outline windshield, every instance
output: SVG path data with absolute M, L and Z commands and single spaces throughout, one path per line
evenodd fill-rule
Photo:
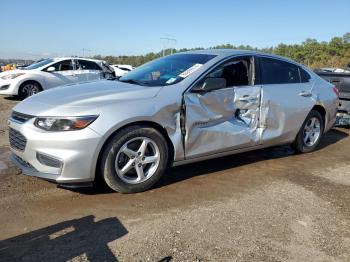
M 204 64 L 210 60 L 215 57 L 215 55 L 197 54 L 176 54 L 162 58 L 152 61 L 137 68 L 128 73 L 124 76 L 119 79 L 120 81 L 125 82 L 148 86 L 161 86 L 174 84 L 179 82 L 200 68 Z
M 55 60 L 51 59 L 43 59 L 45 60 L 40 60 L 24 68 L 25 69 L 31 70 L 32 69 L 36 69 L 46 65 L 53 62 Z

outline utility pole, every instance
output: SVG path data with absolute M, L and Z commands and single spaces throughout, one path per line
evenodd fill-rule
M 166 37 L 162 37 L 160 38 L 162 42 L 162 56 L 165 56 L 165 51 L 168 46 L 170 46 L 171 54 L 173 54 L 173 50 L 176 44 L 177 44 L 177 40 L 174 38 Z
M 82 53 L 83 53 L 82 57 L 85 57 L 85 52 L 92 52 L 92 50 L 91 49 L 83 48 L 82 49 Z

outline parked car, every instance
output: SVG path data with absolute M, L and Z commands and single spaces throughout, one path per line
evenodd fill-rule
M 316 73 L 327 81 L 336 86 L 339 91 L 339 105 L 338 110 L 337 125 L 342 126 L 350 126 L 350 69 L 327 68 L 321 69 L 315 70 L 315 74 Z
M 114 64 L 116 65 L 111 65 L 111 66 L 113 69 L 115 73 L 116 78 L 117 77 L 120 77 L 126 74 L 132 70 L 135 69 L 130 65 L 126 65 Z
M 104 61 L 74 57 L 62 57 L 60 58 L 52 58 L 41 60 L 25 68 L 0 73 L 0 95 L 17 95 L 24 99 L 43 90 L 63 85 L 100 79 L 114 75 L 113 71 Z
M 50 180 L 63 185 L 76 186 L 94 181 L 99 176 L 115 191 L 126 193 L 139 192 L 150 188 L 164 173 L 168 165 L 175 166 L 246 151 L 284 144 L 292 144 L 297 152 L 310 152 L 316 148 L 323 134 L 333 127 L 337 111 L 338 97 L 335 87 L 304 66 L 282 57 L 249 51 L 221 50 L 202 50 L 176 54 L 155 60 L 135 69 L 117 81 L 109 80 L 55 88 L 29 98 L 16 105 L 9 120 L 10 147 L 13 153 L 11 159 L 26 174 Z

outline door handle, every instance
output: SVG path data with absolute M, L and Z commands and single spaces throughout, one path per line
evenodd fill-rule
M 244 97 L 238 98 L 238 101 L 248 103 L 254 102 L 258 101 L 258 98 L 249 96 L 242 96 Z
M 313 94 L 309 91 L 303 91 L 299 93 L 299 96 L 307 97 L 311 97 L 312 95 Z

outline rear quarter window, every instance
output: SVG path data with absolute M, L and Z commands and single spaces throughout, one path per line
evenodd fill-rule
M 303 83 L 309 82 L 310 78 L 311 78 L 309 74 L 303 69 L 300 67 L 299 66 L 300 78 L 300 82 Z

